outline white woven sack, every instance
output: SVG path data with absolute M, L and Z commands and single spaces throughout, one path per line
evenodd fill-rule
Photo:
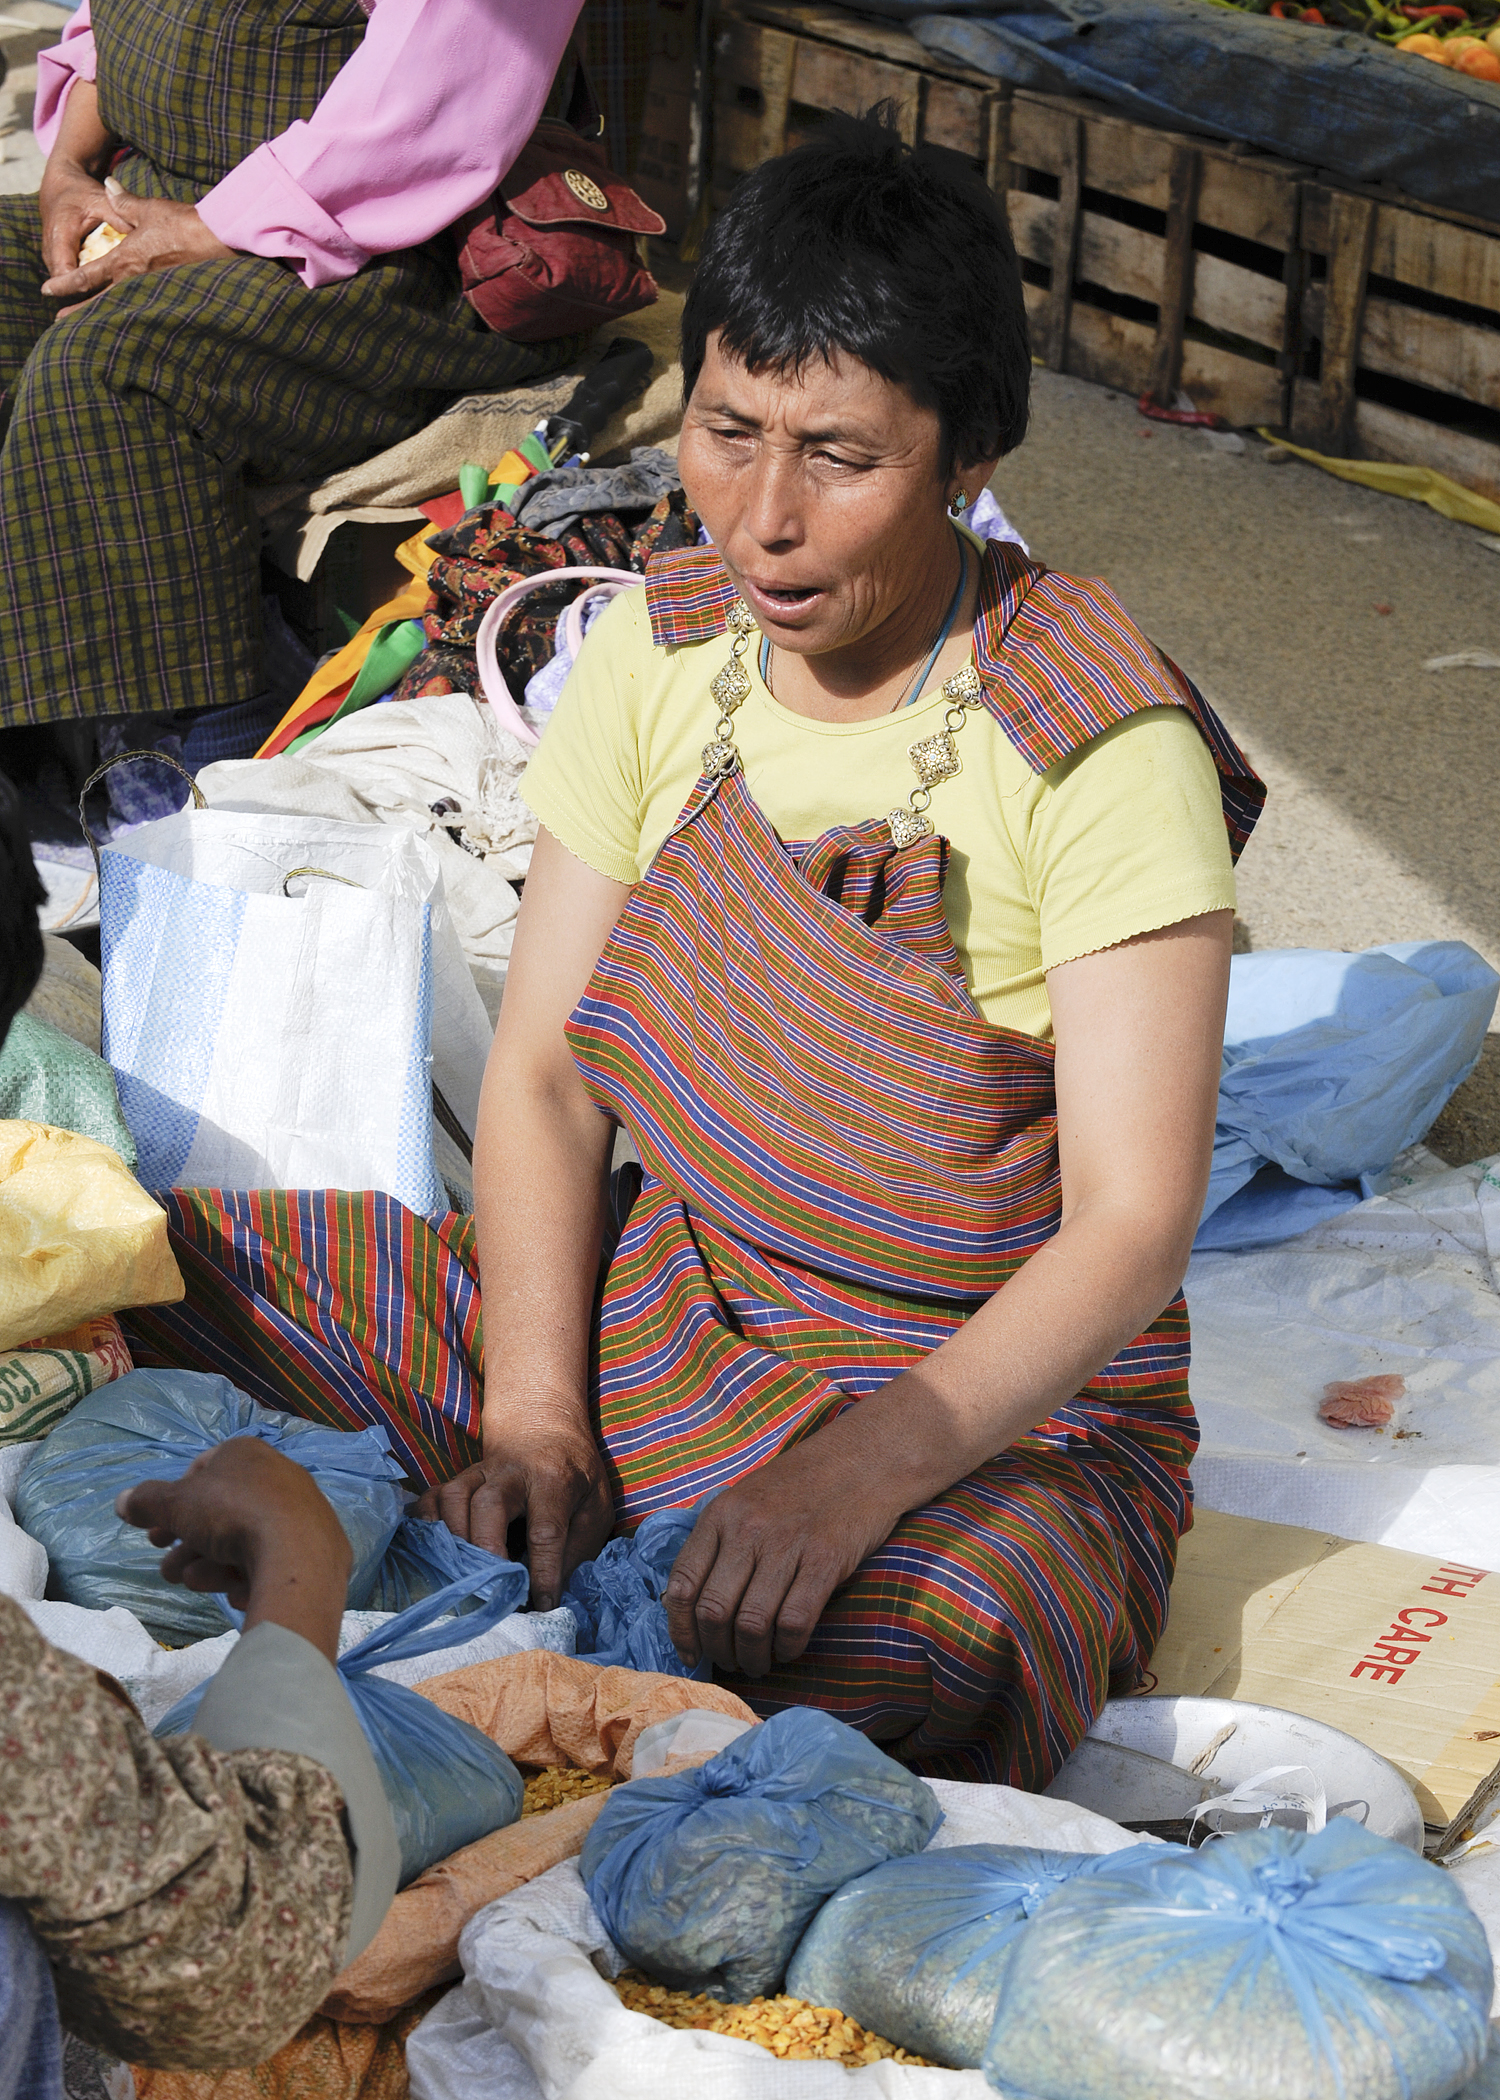
M 624 1966 L 587 1897 L 576 1860 L 569 1860 L 476 1914 L 459 1940 L 466 1984 L 441 2002 L 407 2040 L 407 2058 L 413 2100 L 997 2100 L 980 2073 L 879 2062 L 852 2072 L 833 2062 L 780 2060 L 753 2043 L 711 2033 L 675 2030 L 624 2007 L 607 1981 Z M 1108 1852 L 1138 1844 L 1138 1837 L 1086 1809 L 1002 1787 L 937 1781 L 931 1784 L 945 1812 L 932 1847 L 985 1842 L 1041 1845 L 1063 1850 Z
M 446 912 L 438 857 L 421 837 L 408 829 L 284 815 L 186 809 L 130 832 L 101 855 L 101 920 L 104 975 L 104 1054 L 115 1069 L 124 1113 L 140 1150 L 139 1175 L 145 1186 L 289 1187 L 384 1191 L 422 1214 L 449 1207 L 433 1164 L 431 1128 L 433 1080 L 467 1131 L 472 1132 L 491 1031 Z

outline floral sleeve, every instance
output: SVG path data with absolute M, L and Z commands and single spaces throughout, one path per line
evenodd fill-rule
M 0 1596 L 0 1894 L 20 1901 L 53 1966 L 62 2018 L 70 2029 L 125 2059 L 155 2066 L 206 2068 L 251 2064 L 274 2052 L 317 2008 L 341 1963 L 350 1922 L 352 1871 L 340 1789 L 328 1770 L 307 1757 L 281 1749 L 220 1752 L 193 1735 L 157 1742 L 122 1694 L 77 1660 L 50 1648 L 16 1604 Z

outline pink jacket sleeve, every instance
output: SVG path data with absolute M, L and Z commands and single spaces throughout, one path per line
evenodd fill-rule
M 34 132 L 39 149 L 49 154 L 59 131 L 67 97 L 76 77 L 91 81 L 95 78 L 96 60 L 94 41 L 90 24 L 89 0 L 85 0 L 63 31 L 60 45 L 38 54 Z
M 376 0 L 363 41 L 335 78 L 312 114 L 254 151 L 199 201 L 200 216 L 226 245 L 247 253 L 292 261 L 310 288 L 351 276 L 371 257 L 426 241 L 490 195 L 534 128 L 580 9 L 581 0 Z M 84 6 L 55 50 L 43 55 L 38 77 L 38 142 L 50 147 L 72 76 L 93 77 L 93 46 Z

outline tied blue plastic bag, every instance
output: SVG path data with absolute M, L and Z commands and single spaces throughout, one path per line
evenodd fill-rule
M 363 1608 L 370 1611 L 400 1613 L 471 1576 L 486 1578 L 495 1570 L 497 1556 L 453 1534 L 446 1524 L 405 1515 L 400 1522 L 376 1572 Z M 483 1608 L 480 1595 L 470 1595 L 452 1608 L 463 1615 Z M 473 1638 L 476 1628 L 468 1627 L 463 1638 Z
M 1071 1879 L 1112 1867 L 1125 1855 L 1067 1853 L 1022 1847 L 981 1844 L 931 1851 L 890 1861 L 835 1891 L 816 1915 L 793 1955 L 786 1976 L 787 1992 L 812 2004 L 836 2008 L 871 2031 L 933 2062 L 960 2069 L 978 2068 L 993 2025 L 999 1981 L 1011 1941 L 1043 1904 Z
M 705 1655 L 691 1670 L 679 1657 L 670 1637 L 663 1597 L 670 1573 L 704 1503 L 656 1512 L 646 1518 L 631 1538 L 611 1540 L 596 1559 L 577 1568 L 560 1600 L 573 1616 L 577 1629 L 576 1652 L 597 1664 L 704 1680 L 711 1676 L 711 1664 Z
M 310 1472 L 334 1509 L 354 1553 L 347 1608 L 363 1609 L 402 1513 L 401 1470 L 382 1427 L 343 1432 L 264 1408 L 224 1378 L 184 1371 L 137 1369 L 84 1399 L 47 1439 L 21 1475 L 14 1511 L 21 1528 L 44 1544 L 50 1560 L 47 1597 L 98 1610 L 121 1606 L 136 1614 L 154 1637 L 172 1646 L 223 1634 L 225 1618 L 216 1600 L 165 1583 L 159 1574 L 160 1550 L 115 1514 L 115 1496 L 145 1479 L 179 1480 L 194 1459 L 236 1436 L 259 1437 Z
M 587 1891 L 613 1943 L 658 1982 L 740 2002 L 775 1989 L 808 1922 L 831 1893 L 886 1860 L 921 1850 L 943 1819 L 933 1791 L 851 1728 L 817 1709 L 793 1708 L 778 1713 L 692 1772 L 635 1781 L 610 1795 L 586 1840 L 580 1864 Z
M 521 1607 L 530 1583 L 525 1568 L 485 1553 L 486 1568 L 473 1568 L 461 1580 L 410 1607 L 343 1654 L 336 1665 L 373 1754 L 393 1815 L 401 1856 L 401 1887 L 436 1862 L 519 1818 L 524 1796 L 522 1777 L 503 1750 L 477 1729 L 409 1689 L 369 1674 L 380 1664 L 436 1652 L 475 1637 Z M 159 1738 L 188 1732 L 207 1686 L 198 1686 L 163 1718 L 155 1732 Z
M 1272 1828 L 1217 1840 L 1198 1851 L 1137 1847 L 1058 1891 L 1011 1944 L 982 2069 L 997 2091 L 1042 2100 L 1446 2100 L 1473 2078 L 1486 2056 L 1493 1973 L 1484 1929 L 1450 1878 L 1408 1850 L 1340 1816 L 1315 1836 Z
M 1355 1203 L 1405 1148 L 1423 1137 L 1453 1092 L 1475 1067 L 1500 989 L 1500 975 L 1463 942 L 1397 943 L 1355 954 L 1309 950 L 1272 951 L 1233 958 L 1211 1175 L 1198 1244 L 1218 1247 L 1259 1244 L 1303 1230 L 1328 1213 L 1329 1199 L 1307 1201 L 1264 1169 L 1276 1167 L 1295 1185 L 1345 1186 L 1341 1202 Z M 1236 1213 L 1215 1216 L 1233 1200 Z

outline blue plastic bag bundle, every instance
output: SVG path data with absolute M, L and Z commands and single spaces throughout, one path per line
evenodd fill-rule
M 1197 1242 L 1200 1248 L 1260 1245 L 1306 1229 L 1361 1198 L 1407 1146 L 1423 1137 L 1453 1092 L 1475 1067 L 1500 992 L 1500 977 L 1471 947 L 1454 941 L 1393 944 L 1355 954 L 1312 950 L 1271 951 L 1233 958 L 1211 1178 Z
M 1315 1836 L 1272 1828 L 1217 1840 L 1198 1851 L 1137 1847 L 1057 1891 L 1013 1941 L 1002 1974 L 996 2018 L 982 2064 L 987 2080 L 1003 2094 L 1048 2100 L 1451 2100 L 1485 2062 L 1494 1974 L 1484 1929 L 1450 1878 L 1403 1847 L 1338 1817 Z
M 1054 1892 L 1070 1880 L 1111 1866 L 1124 1855 L 1081 1854 L 983 1844 L 931 1851 L 890 1861 L 838 1889 L 821 1908 L 798 1946 L 787 1969 L 786 1990 L 809 2003 L 837 2009 L 869 2030 L 930 2061 L 961 2069 L 978 2068 L 993 2024 L 1000 1976 L 1014 1935 Z
M 943 1819 L 933 1791 L 850 1727 L 817 1710 L 792 1707 L 754 1728 L 695 1771 L 637 1781 L 609 1796 L 585 1843 L 580 1869 L 594 1905 L 613 1943 L 656 1981 L 738 2002 L 775 1989 L 809 1920 L 833 1891 L 885 1861 L 921 1850 Z
M 471 1576 L 484 1578 L 494 1572 L 498 1557 L 456 1535 L 444 1523 L 405 1515 L 400 1522 L 377 1569 L 363 1609 L 380 1612 L 400 1613 Z M 482 1608 L 479 1595 L 467 1597 L 455 1607 L 460 1614 L 469 1614 Z M 476 1629 L 469 1626 L 462 1637 L 473 1638 Z
M 402 1513 L 401 1468 L 378 1425 L 356 1432 L 337 1430 L 264 1408 L 221 1377 L 174 1370 L 140 1369 L 87 1396 L 49 1436 L 21 1475 L 14 1512 L 22 1529 L 44 1544 L 50 1560 L 47 1596 L 97 1610 L 120 1605 L 134 1613 L 157 1639 L 175 1646 L 224 1633 L 225 1615 L 215 1599 L 164 1583 L 158 1570 L 162 1552 L 114 1513 L 115 1496 L 146 1478 L 179 1479 L 196 1457 L 237 1436 L 260 1437 L 310 1472 L 334 1509 L 354 1553 L 347 1608 L 363 1609 Z
M 486 1554 L 488 1569 L 472 1569 L 461 1580 L 419 1602 L 346 1652 L 337 1666 L 373 1754 L 392 1812 L 401 1854 L 401 1887 L 444 1857 L 519 1819 L 523 1801 L 523 1780 L 508 1755 L 479 1730 L 404 1687 L 368 1674 L 379 1664 L 438 1651 L 474 1637 L 517 1610 L 526 1598 L 529 1579 L 524 1567 Z M 159 1738 L 184 1733 L 190 1729 L 206 1686 L 199 1686 L 164 1717 L 155 1732 Z
M 596 1663 L 705 1680 L 712 1674 L 706 1656 L 691 1670 L 681 1660 L 670 1639 L 663 1595 L 673 1566 L 704 1504 L 655 1512 L 645 1519 L 631 1538 L 611 1540 L 596 1559 L 577 1568 L 560 1600 L 573 1616 L 577 1629 L 576 1653 Z

